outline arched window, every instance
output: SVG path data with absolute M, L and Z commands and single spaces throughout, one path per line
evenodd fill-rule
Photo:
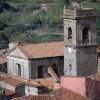
M 20 64 L 16 64 L 17 66 L 18 77 L 19 76 L 21 76 L 21 65 Z
M 68 40 L 71 39 L 72 39 L 72 30 L 70 26 L 68 29 Z
M 89 28 L 88 27 L 84 27 L 82 31 L 82 38 L 83 42 L 89 42 Z

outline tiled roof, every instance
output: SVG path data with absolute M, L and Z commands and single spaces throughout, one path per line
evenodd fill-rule
M 78 94 L 64 88 L 60 88 L 59 90 L 56 90 L 51 93 L 53 94 L 45 95 L 41 95 L 33 96 L 35 95 L 31 96 L 23 97 L 12 99 L 13 100 L 91 100 L 89 98 L 85 97 L 82 96 Z
M 0 79 L 0 81 L 10 85 L 12 86 L 16 86 L 15 87 L 19 85 L 23 84 L 25 83 L 15 78 L 9 77 L 4 77 L 3 79 L 3 76 L 1 81 Z
M 36 82 L 41 85 L 46 87 L 50 89 L 53 89 L 53 79 L 49 78 L 45 79 L 39 79 L 33 80 Z
M 5 89 L 5 95 L 8 96 L 12 95 L 16 93 L 15 91 L 11 91 L 7 89 Z
M 52 78 L 40 79 L 33 79 L 35 80 L 31 79 L 29 80 L 18 77 L 12 76 L 9 75 L 4 73 L 0 73 L 0 78 L 1 80 L 0 81 L 11 85 L 13 86 L 17 86 L 23 84 L 25 84 L 36 87 L 43 86 L 48 88 L 51 89 L 53 88 L 53 82 Z
M 64 88 L 59 88 L 61 89 L 56 90 L 51 93 L 49 98 L 51 99 L 49 100 L 91 100 L 89 98 L 81 96 L 81 95 L 69 90 Z
M 2 80 L 2 82 L 9 84 L 13 86 L 16 86 L 22 84 L 22 82 L 16 79 L 12 78 L 7 78 L 6 80 Z
M 35 95 L 33 96 L 29 96 L 16 98 L 12 99 L 13 100 L 48 100 L 48 96 L 46 95 L 36 95 L 38 96 Z
M 15 94 L 15 91 L 13 91 L 3 88 L 0 87 L 0 91 L 1 89 L 5 91 L 5 95 L 8 96 Z
M 62 41 L 58 42 L 45 43 L 31 44 L 27 45 L 29 44 L 25 45 L 20 45 L 18 46 L 23 53 L 29 58 L 31 59 L 34 58 L 41 58 L 52 57 L 63 56 L 64 54 L 63 45 L 64 47 L 64 42 Z

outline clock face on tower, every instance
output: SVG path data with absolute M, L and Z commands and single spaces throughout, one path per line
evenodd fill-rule
M 71 53 L 72 52 L 72 48 L 69 47 L 68 49 L 68 53 Z

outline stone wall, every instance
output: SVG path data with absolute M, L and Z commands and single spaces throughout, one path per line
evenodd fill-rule
M 54 64 L 57 66 L 58 70 L 60 73 L 60 75 L 63 75 L 64 61 L 63 55 L 62 57 L 48 58 L 36 59 L 32 60 L 30 64 L 31 64 L 31 77 L 32 79 L 37 78 L 39 78 L 37 76 L 38 70 L 38 66 L 42 66 L 40 65 L 44 66 L 44 75 L 42 76 L 47 77 L 48 75 L 48 67 L 53 67 Z
M 94 74 L 98 71 L 97 58 L 96 46 L 81 46 L 74 48 L 76 47 L 71 47 L 67 46 L 66 48 L 65 46 L 64 62 L 64 72 L 65 76 L 86 76 Z
M 67 46 L 65 46 L 64 51 L 65 51 L 64 54 L 64 75 L 67 76 L 77 76 L 77 68 L 75 67 L 77 67 L 76 63 L 77 65 L 76 59 L 77 61 L 76 54 L 76 48 Z
M 77 67 L 78 65 L 77 69 L 77 73 L 79 76 L 83 76 L 84 75 L 85 76 L 92 75 L 96 73 L 98 69 L 97 66 L 98 66 L 97 63 L 97 57 L 96 46 L 80 46 L 79 48 L 78 46 L 77 55 Z

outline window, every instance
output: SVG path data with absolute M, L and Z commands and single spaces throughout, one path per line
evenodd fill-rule
M 43 74 L 44 72 L 43 69 L 44 71 L 44 66 L 38 66 L 38 78 L 43 78 Z
M 18 76 L 21 76 L 21 65 L 19 64 L 17 64 L 17 68 Z
M 70 26 L 68 29 L 68 40 L 71 39 L 72 39 L 72 30 Z
M 86 42 L 84 43 L 89 42 L 89 28 L 88 27 L 84 27 L 82 31 L 82 37 L 83 43 Z

